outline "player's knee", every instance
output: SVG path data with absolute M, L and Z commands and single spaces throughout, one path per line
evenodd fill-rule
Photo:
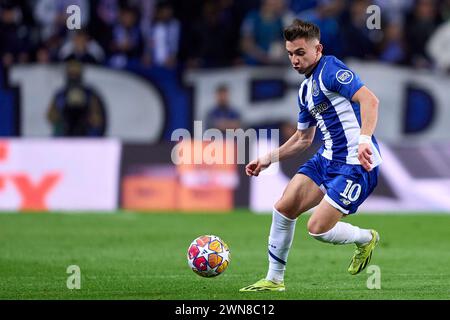
M 274 205 L 274 207 L 277 211 L 281 213 L 288 218 L 292 219 L 296 219 L 298 216 L 299 215 L 297 211 L 292 205 L 290 205 L 281 199 Z

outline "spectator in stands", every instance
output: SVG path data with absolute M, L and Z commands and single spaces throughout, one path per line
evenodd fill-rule
M 39 42 L 37 46 L 36 56 L 36 60 L 39 61 L 43 60 L 49 62 L 58 62 L 59 60 L 58 56 L 62 46 L 63 46 L 65 37 L 61 32 L 59 35 L 55 35 L 43 42 Z
M 42 64 L 47 64 L 51 62 L 52 61 L 50 53 L 48 49 L 43 45 L 36 50 L 36 62 Z
M 59 61 L 58 55 L 61 48 L 64 44 L 68 30 L 66 22 L 68 17 L 67 8 L 71 5 L 77 5 L 80 9 L 81 27 L 83 28 L 88 27 L 90 15 L 90 2 L 87 0 L 42 0 L 38 1 L 30 1 L 29 4 L 33 13 L 33 16 L 36 23 L 36 32 L 40 42 L 35 47 L 37 48 L 36 55 L 36 61 Z
M 42 0 L 38 1 L 34 4 L 33 11 L 34 18 L 37 23 L 40 38 L 41 42 L 46 42 L 51 38 L 63 32 L 63 27 L 65 27 L 65 24 L 63 24 L 63 18 L 56 0 Z
M 67 12 L 67 8 L 72 5 L 76 5 L 80 8 L 81 18 L 81 27 L 83 28 L 88 27 L 90 15 L 90 4 L 89 0 L 40 0 L 34 2 L 33 13 L 34 11 L 34 17 L 39 26 L 40 32 L 40 36 L 43 42 L 45 42 L 51 38 L 57 36 L 64 36 L 67 29 L 66 22 L 68 16 Z
M 156 6 L 158 2 L 156 1 L 158 0 L 139 0 L 137 1 L 138 3 L 139 11 L 141 15 L 140 22 L 141 34 L 142 32 L 143 37 L 147 37 L 151 35 L 152 29 L 153 21 L 155 17 Z
M 117 21 L 119 13 L 119 1 L 117 0 L 97 0 L 97 5 L 95 9 L 96 15 L 101 21 L 108 25 L 112 25 Z
M 368 29 L 366 23 L 368 17 L 366 11 L 371 2 L 367 0 L 356 0 L 351 2 L 347 12 L 346 11 L 342 18 L 340 28 L 343 36 L 342 47 L 342 52 L 344 57 L 353 57 L 363 59 L 372 59 L 376 58 L 375 41 L 374 37 L 378 31 Z
M 417 0 L 412 12 L 407 16 L 405 24 L 406 40 L 409 46 L 409 52 L 408 59 L 410 64 L 419 68 L 424 67 L 426 68 L 431 66 L 431 61 L 426 51 L 426 44 L 431 36 L 434 32 L 439 24 L 439 17 L 435 0 Z
M 133 61 L 137 61 L 140 59 L 142 52 L 142 39 L 140 29 L 138 23 L 138 15 L 135 8 L 130 6 L 125 6 L 121 8 L 120 7 L 118 23 L 113 27 L 112 40 L 110 45 L 110 49 L 112 56 L 110 63 L 114 67 L 122 68 L 126 67 L 129 62 Z
M 198 67 L 207 68 L 222 67 L 234 64 L 237 57 L 236 49 L 238 42 L 238 36 L 234 26 L 235 25 L 231 13 L 222 7 L 220 2 L 215 0 L 211 0 L 206 2 L 203 8 L 202 17 L 194 24 L 192 32 L 189 32 L 189 55 L 188 67 Z
M 100 45 L 108 56 L 112 39 L 112 34 L 114 26 L 117 22 L 119 14 L 119 4 L 118 0 L 98 0 L 94 3 L 98 4 L 93 8 L 92 23 L 92 27 L 88 30 L 90 30 L 90 34 Z
M 450 52 L 450 0 L 444 0 L 441 4 L 439 12 L 441 20 L 446 21 L 440 25 L 431 36 L 426 46 L 426 51 L 432 60 L 434 66 L 438 69 L 442 71 L 450 72 L 450 54 L 442 54 Z
M 243 52 L 245 63 L 252 65 L 263 65 L 278 64 L 286 62 L 283 35 L 283 19 L 284 1 L 280 0 L 263 0 L 259 10 L 252 11 L 248 13 L 243 22 L 241 30 L 241 47 Z
M 35 27 L 36 23 L 33 14 L 33 8 L 32 4 L 36 1 L 32 0 L 0 0 L 0 3 L 4 4 L 9 3 L 13 3 L 18 7 L 21 23 L 21 25 L 25 25 L 29 28 L 31 28 Z
M 440 15 L 440 19 L 443 21 L 450 21 L 450 0 L 443 0 L 440 7 L 439 11 Z
M 289 6 L 292 11 L 296 14 L 298 14 L 301 12 L 313 9 L 317 6 L 317 0 L 290 0 L 289 2 Z
M 448 72 L 450 73 L 450 18 L 447 22 L 439 26 L 435 32 L 432 35 L 426 47 L 427 53 L 432 60 L 433 63 L 436 68 L 442 71 Z
M 82 76 L 82 63 L 75 61 L 69 61 L 66 66 L 66 76 L 67 82 L 64 88 L 58 91 L 52 101 L 47 114 L 48 121 L 53 126 L 53 136 L 77 137 L 100 136 L 104 135 L 106 127 L 106 115 L 103 103 L 99 95 L 94 90 L 83 83 Z
M 70 35 L 73 36 L 63 45 L 59 52 L 58 57 L 60 61 L 77 60 L 84 63 L 102 63 L 104 59 L 105 55 L 103 50 L 99 44 L 89 36 L 89 34 L 84 30 L 79 30 Z
M 208 113 L 207 120 L 207 128 L 215 128 L 220 130 L 224 133 L 226 129 L 237 129 L 241 127 L 240 114 L 230 105 L 229 96 L 229 88 L 225 85 L 220 85 L 216 88 L 216 92 L 215 94 L 216 100 L 214 108 Z
M 9 66 L 15 63 L 23 63 L 29 61 L 29 56 L 28 52 L 30 48 L 28 47 L 29 37 L 29 30 L 26 25 L 22 24 L 22 13 L 19 6 L 12 1 L 2 1 L 0 7 L 0 55 L 1 61 L 4 66 Z
M 384 62 L 396 64 L 402 64 L 406 63 L 406 45 L 404 39 L 402 25 L 399 21 L 391 20 L 383 29 L 383 38 L 379 46 L 379 54 L 378 59 Z
M 373 3 L 381 8 L 382 21 L 389 21 L 389 23 L 402 24 L 404 23 L 405 14 L 410 11 L 414 4 L 415 0 L 403 0 L 399 1 L 385 0 L 374 0 Z
M 143 38 L 151 36 L 150 35 L 155 8 L 158 0 L 97 0 L 98 2 L 96 14 L 98 18 L 97 23 L 100 27 L 100 31 L 95 33 L 96 39 L 102 39 L 102 41 L 107 40 L 101 38 L 106 38 L 110 32 L 110 27 L 117 21 L 119 13 L 119 8 L 124 7 L 133 7 L 139 14 L 139 27 Z M 106 32 L 106 34 L 101 34 L 102 30 Z
M 153 65 L 170 69 L 174 68 L 177 63 L 178 50 L 179 46 L 180 22 L 173 16 L 173 9 L 170 3 L 166 1 L 163 1 L 157 4 L 155 12 L 155 17 L 150 34 L 150 37 L 146 39 L 146 47 L 144 61 L 147 65 L 151 63 Z

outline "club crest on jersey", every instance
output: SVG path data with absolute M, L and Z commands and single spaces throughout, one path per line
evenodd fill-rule
M 312 93 L 314 97 L 317 97 L 319 94 L 319 88 L 317 84 L 316 80 L 313 80 L 312 87 Z
M 347 84 L 351 82 L 353 79 L 353 74 L 351 71 L 343 69 L 340 69 L 336 74 L 336 78 L 338 81 L 339 82 L 343 84 Z
M 324 102 L 321 103 L 315 106 L 310 110 L 310 114 L 314 117 L 315 117 L 329 108 L 329 107 L 328 103 Z

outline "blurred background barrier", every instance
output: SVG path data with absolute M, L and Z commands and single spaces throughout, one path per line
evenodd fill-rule
M 206 130 L 208 116 L 216 106 L 214 102 L 217 86 L 227 86 L 229 103 L 237 113 L 244 128 L 269 128 L 278 127 L 282 124 L 294 124 L 298 111 L 296 104 L 298 85 L 303 78 L 287 67 L 259 67 L 186 72 L 184 94 L 191 97 L 192 104 L 187 104 L 183 113 L 174 115 L 169 102 L 159 90 L 157 85 L 149 79 L 137 77 L 132 73 L 94 66 L 86 66 L 84 80 L 87 87 L 96 91 L 106 108 L 106 118 L 107 122 L 105 136 L 116 137 L 126 142 L 155 142 L 171 139 L 167 132 L 172 132 L 174 128 L 184 128 L 192 130 L 192 121 L 180 121 L 176 124 L 169 119 L 183 118 L 186 113 L 194 120 L 204 120 Z M 450 139 L 448 124 L 450 117 L 449 97 L 450 77 L 443 74 L 435 74 L 410 68 L 390 66 L 379 63 L 350 60 L 347 64 L 358 73 L 368 87 L 372 88 L 380 101 L 379 119 L 376 134 L 381 140 L 389 142 L 399 142 L 405 139 L 425 142 L 446 140 Z M 64 84 L 64 66 L 19 65 L 12 68 L 9 72 L 7 89 L 0 92 L 1 102 L 0 117 L 9 124 L 2 129 L 11 133 L 18 132 L 25 137 L 47 137 L 52 135 L 52 128 L 45 120 L 50 104 L 58 97 L 57 92 Z M 168 87 L 177 87 L 178 80 L 167 78 L 167 82 L 175 81 Z M 176 95 L 177 91 L 171 91 L 169 95 Z M 20 101 L 20 106 L 15 106 L 15 102 Z M 189 94 L 188 85 L 192 88 Z
M 450 139 L 450 132 L 448 128 L 450 116 L 449 98 L 450 76 L 443 74 L 437 74 L 424 70 L 418 70 L 411 68 L 387 65 L 383 63 L 357 61 L 352 59 L 347 61 L 347 65 L 358 74 L 366 85 L 371 88 L 380 100 L 379 119 L 377 127 L 376 136 L 382 140 L 392 142 L 405 141 L 403 139 L 420 140 L 424 142 L 446 140 Z M 286 122 L 294 123 L 299 109 L 296 104 L 299 84 L 304 78 L 289 68 L 257 68 L 253 67 L 228 70 L 215 70 L 188 72 L 186 76 L 187 82 L 194 86 L 194 109 L 195 119 L 204 119 L 211 110 L 215 92 L 211 89 L 223 83 L 229 87 L 231 99 L 231 104 L 241 115 L 242 121 L 248 127 L 256 127 Z
M 108 122 L 106 135 L 119 138 L 125 141 L 158 141 L 162 134 L 166 113 L 162 97 L 154 86 L 150 86 L 143 80 L 133 74 L 101 67 L 85 66 L 83 81 L 86 85 L 96 90 L 107 107 L 108 115 Z M 16 66 L 11 69 L 9 75 L 9 85 L 20 87 L 21 115 L 21 124 L 20 131 L 24 137 L 43 136 L 52 136 L 51 127 L 44 121 L 36 121 L 36 119 L 45 119 L 48 107 L 55 98 L 55 94 L 65 83 L 63 66 L 28 65 L 30 66 Z M 133 130 L 128 126 L 133 123 Z

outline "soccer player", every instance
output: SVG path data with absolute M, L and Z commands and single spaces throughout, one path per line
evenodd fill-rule
M 363 201 L 369 196 L 376 186 L 378 177 L 378 167 L 382 160 L 377 142 L 373 134 L 376 126 L 379 100 L 362 82 L 358 76 L 336 57 L 322 54 L 323 47 L 320 41 L 320 30 L 316 25 L 296 19 L 293 23 L 284 30 L 286 49 L 293 68 L 306 77 L 300 86 L 298 93 L 299 114 L 298 129 L 287 142 L 278 148 L 259 158 L 250 162 L 246 167 L 246 175 L 255 177 L 275 161 L 280 161 L 306 149 L 311 145 L 317 127 L 322 131 L 324 145 L 312 158 L 299 168 L 298 172 L 290 181 L 281 197 L 274 206 L 268 246 L 269 269 L 266 277 L 239 291 L 285 291 L 284 276 L 288 255 L 293 239 L 297 219 L 300 214 L 316 207 L 308 222 L 307 227 L 310 235 L 320 241 L 333 244 L 356 244 L 356 250 L 347 269 L 350 274 L 355 275 L 364 270 L 370 261 L 373 251 L 379 240 L 378 231 L 365 229 L 340 221 L 343 217 L 355 213 Z

